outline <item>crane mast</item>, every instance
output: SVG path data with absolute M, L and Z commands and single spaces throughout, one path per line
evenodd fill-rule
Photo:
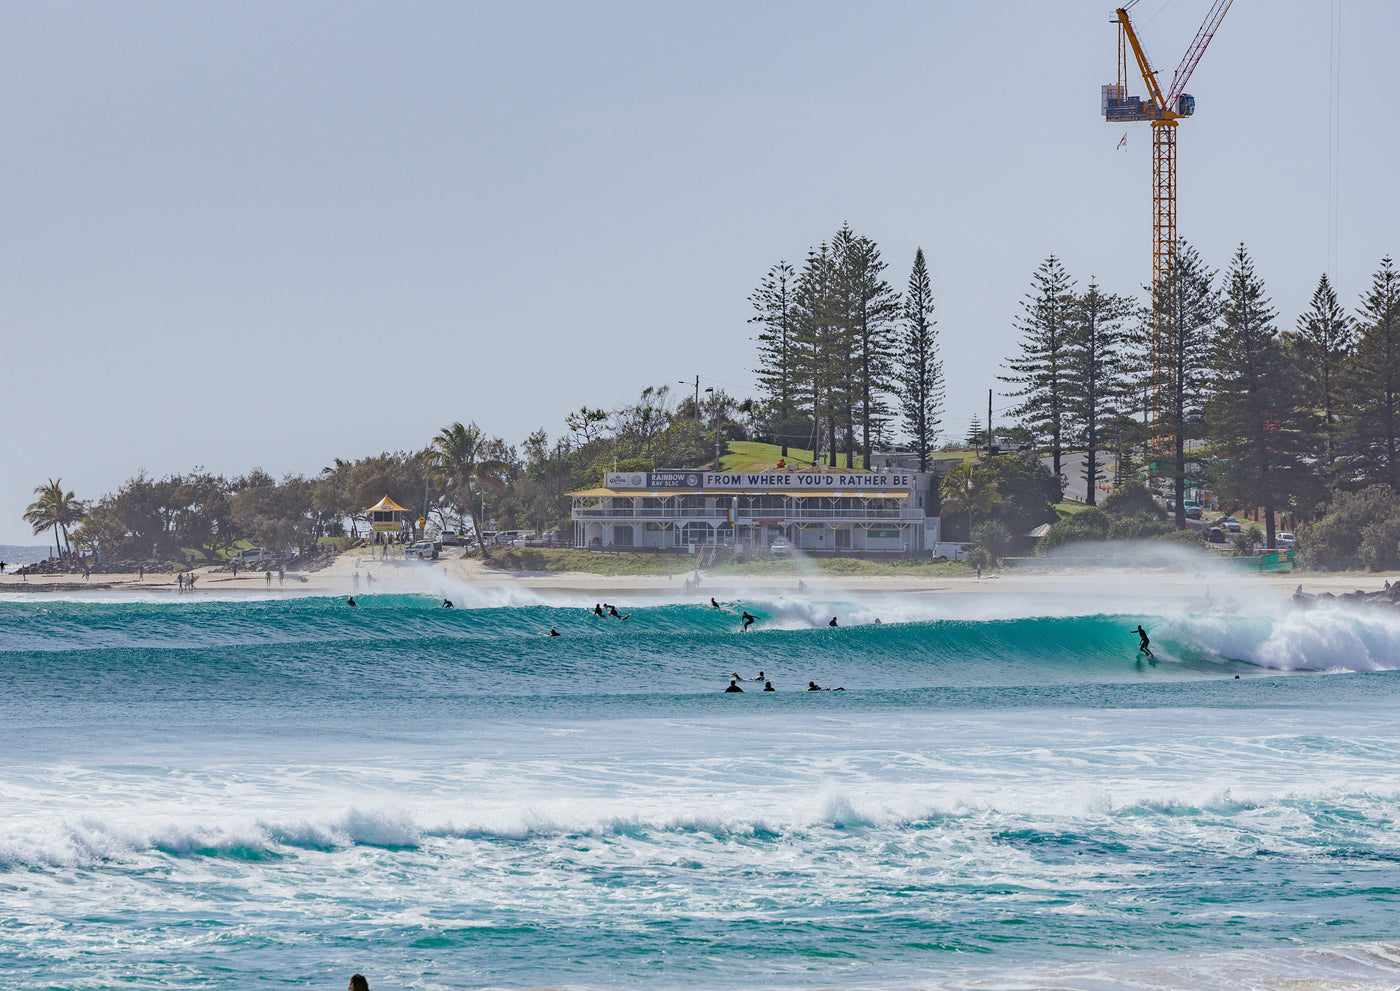
M 1176 210 L 1176 131 L 1178 120 L 1194 114 L 1195 99 L 1184 92 L 1185 86 L 1229 8 L 1233 0 L 1215 0 L 1174 74 L 1170 89 L 1163 95 L 1155 72 L 1138 38 L 1125 6 L 1116 9 L 1114 21 L 1119 27 L 1119 48 L 1117 82 L 1102 86 L 1101 110 L 1107 122 L 1148 121 L 1152 125 L 1153 143 L 1153 286 L 1167 274 L 1177 235 Z M 1130 50 L 1146 89 L 1148 98 L 1129 97 L 1128 92 L 1128 54 Z
M 1195 108 L 1195 98 L 1184 92 L 1185 86 L 1233 0 L 1213 0 L 1212 6 L 1173 76 L 1171 87 L 1165 94 L 1133 27 L 1126 6 L 1116 9 L 1114 21 L 1119 27 L 1117 81 L 1101 87 L 1101 112 L 1107 122 L 1148 121 L 1152 127 L 1153 149 L 1152 201 L 1153 255 L 1152 285 L 1154 290 L 1169 274 L 1177 238 L 1176 178 L 1177 154 L 1177 127 L 1180 120 L 1193 115 Z M 1145 99 L 1128 95 L 1130 53 L 1148 94 Z M 1153 344 L 1154 382 L 1158 379 L 1156 366 L 1160 334 L 1154 317 Z

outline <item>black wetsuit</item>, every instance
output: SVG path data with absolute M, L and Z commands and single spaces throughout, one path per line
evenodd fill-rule
M 838 627 L 837 617 L 833 617 L 827 626 L 832 627 Z
M 742 629 L 745 630 L 755 622 L 756 617 L 744 611 L 742 615 L 743 623 Z
M 742 693 L 743 689 L 738 686 L 733 680 L 731 684 L 725 689 L 725 693 Z
M 1150 640 L 1145 630 L 1140 625 L 1135 632 L 1138 632 L 1141 640 L 1140 647 L 1140 652 L 1145 654 L 1149 658 L 1153 658 L 1154 655 L 1149 646 Z

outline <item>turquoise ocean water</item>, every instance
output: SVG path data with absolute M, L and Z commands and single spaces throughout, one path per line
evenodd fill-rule
M 657 599 L 620 604 L 630 620 L 598 620 L 585 600 L 458 597 L 459 609 L 439 609 L 441 595 L 360 595 L 357 610 L 334 598 L 0 600 L 0 986 L 19 988 L 339 988 L 358 970 L 375 988 L 892 988 L 1396 988 L 1400 975 L 1400 620 L 1382 612 L 1290 611 L 1283 602 L 1102 610 L 1090 597 L 1070 608 L 944 598 L 828 594 L 817 601 L 755 591 L 729 612 Z M 761 668 L 779 691 L 722 695 L 729 671 L 753 678 Z M 1137 623 L 1147 626 L 1162 663 L 1135 662 Z M 740 608 L 761 617 L 751 633 L 739 633 Z M 809 679 L 845 692 L 804 692 Z

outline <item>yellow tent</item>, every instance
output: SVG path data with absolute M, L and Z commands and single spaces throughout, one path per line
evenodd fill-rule
M 401 529 L 404 517 L 409 511 L 395 502 L 386 495 L 377 503 L 365 511 L 369 517 L 373 531 L 378 532 L 396 532 Z

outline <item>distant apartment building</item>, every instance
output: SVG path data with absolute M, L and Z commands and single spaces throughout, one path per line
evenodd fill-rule
M 571 493 L 574 547 L 601 549 L 676 549 L 717 544 L 751 553 L 766 550 L 780 537 L 800 551 L 896 553 L 929 549 L 939 540 L 939 518 L 927 515 L 938 474 L 893 470 L 858 472 L 824 469 L 723 472 L 692 470 L 606 473 L 603 487 Z

